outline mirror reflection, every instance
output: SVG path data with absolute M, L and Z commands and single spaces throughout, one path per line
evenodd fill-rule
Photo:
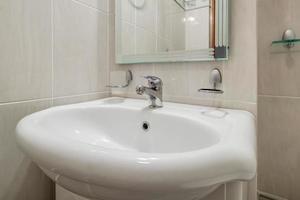
M 182 52 L 192 52 L 201 50 L 198 55 L 203 59 L 207 58 L 207 60 L 214 59 L 213 51 L 216 45 L 216 6 L 215 0 L 116 0 L 116 19 L 117 53 L 120 64 L 124 58 L 132 59 L 133 63 L 135 58 L 139 58 L 138 62 L 143 62 L 142 55 L 147 56 L 150 62 L 163 61 L 166 57 L 170 62 L 170 54 Z

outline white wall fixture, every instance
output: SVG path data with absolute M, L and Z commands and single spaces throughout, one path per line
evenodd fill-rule
M 210 77 L 209 80 L 212 85 L 212 88 L 202 88 L 197 91 L 204 93 L 223 94 L 224 92 L 225 91 L 218 89 L 219 84 L 220 85 L 221 85 L 223 80 L 221 72 L 218 68 L 213 69 L 210 73 Z
M 142 9 L 145 5 L 145 0 L 128 0 L 132 6 L 138 9 Z
M 206 196 L 224 183 L 236 180 L 250 181 L 256 174 L 256 145 L 255 120 L 253 115 L 245 111 L 212 108 L 171 103 L 165 103 L 163 108 L 155 110 L 148 109 L 147 101 L 118 98 L 110 98 L 92 102 L 51 108 L 31 115 L 21 120 L 17 127 L 17 140 L 22 150 L 36 162 L 56 183 L 64 188 L 88 198 L 97 199 L 128 200 L 151 200 L 155 199 L 166 200 L 192 200 Z

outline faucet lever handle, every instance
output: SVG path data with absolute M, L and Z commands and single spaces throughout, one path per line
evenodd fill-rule
M 159 77 L 153 76 L 142 76 L 146 79 L 147 79 L 149 86 L 154 87 L 161 87 L 162 85 L 162 81 Z

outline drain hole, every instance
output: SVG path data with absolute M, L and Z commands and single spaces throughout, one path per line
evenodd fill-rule
M 143 122 L 142 127 L 144 131 L 148 131 L 150 127 L 150 124 L 147 122 Z

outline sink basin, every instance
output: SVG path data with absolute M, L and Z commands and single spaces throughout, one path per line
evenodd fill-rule
M 236 180 L 250 180 L 256 175 L 256 140 L 255 119 L 252 114 L 245 111 L 222 109 L 171 103 L 165 103 L 163 108 L 153 110 L 149 109 L 147 101 L 141 100 L 118 98 L 109 98 L 97 101 L 51 108 L 28 116 L 21 120 L 16 129 L 18 143 L 21 149 L 52 179 L 59 185 L 82 196 L 93 199 L 106 200 L 198 200 L 215 190 L 221 184 Z

